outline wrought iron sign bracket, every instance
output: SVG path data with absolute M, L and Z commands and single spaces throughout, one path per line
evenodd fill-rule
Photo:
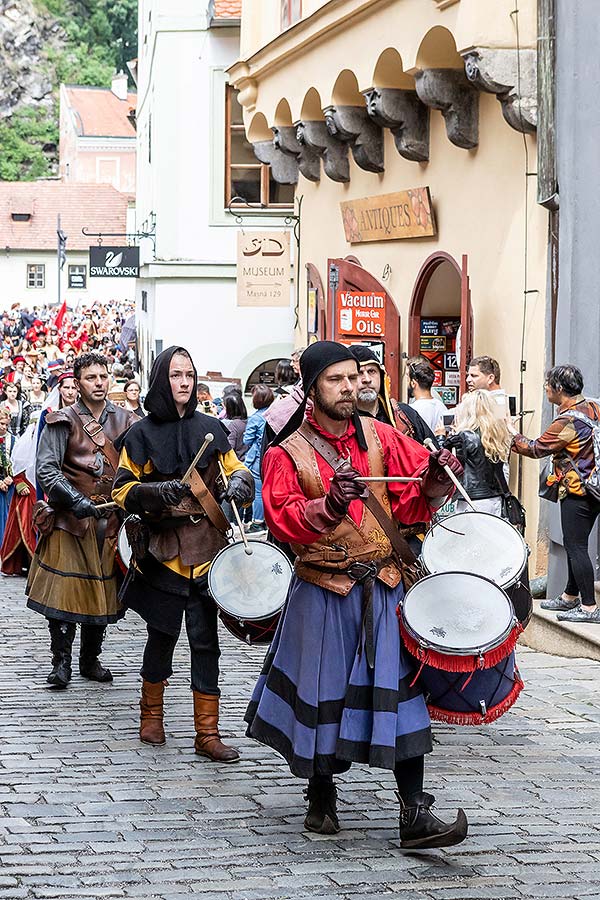
M 98 246 L 102 246 L 104 238 L 124 238 L 130 243 L 137 240 L 146 239 L 151 240 L 153 247 L 153 257 L 156 258 L 156 218 L 154 213 L 150 213 L 150 219 L 143 222 L 141 231 L 116 233 L 112 232 L 92 232 L 86 229 L 85 227 L 81 229 L 83 234 L 87 237 L 93 238 L 97 238 Z

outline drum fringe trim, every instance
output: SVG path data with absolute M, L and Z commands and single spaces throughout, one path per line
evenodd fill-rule
M 486 715 L 476 712 L 456 712 L 447 710 L 428 704 L 429 713 L 432 720 L 455 725 L 476 726 L 490 724 L 498 719 L 513 706 L 524 686 L 524 682 L 515 670 L 515 681 L 510 692 L 504 700 L 487 710 Z
M 505 641 L 497 647 L 487 651 L 480 658 L 474 654 L 466 656 L 453 655 L 439 652 L 431 648 L 424 649 L 408 632 L 400 618 L 400 630 L 402 639 L 408 651 L 421 664 L 415 680 L 416 681 L 424 665 L 429 665 L 435 668 L 450 672 L 474 672 L 480 669 L 493 668 L 514 650 L 518 639 L 523 630 L 523 626 L 518 622 Z

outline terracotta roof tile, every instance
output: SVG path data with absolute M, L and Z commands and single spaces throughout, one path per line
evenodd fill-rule
M 242 0 L 214 0 L 214 19 L 233 18 L 241 18 L 242 8 Z
M 82 136 L 113 137 L 135 137 L 135 130 L 127 118 L 131 108 L 135 108 L 137 101 L 137 93 L 128 93 L 128 100 L 120 100 L 110 89 L 93 87 L 65 86 L 69 104 L 75 115 L 75 122 L 77 133 Z
M 119 192 L 110 185 L 66 184 L 58 182 L 0 182 L 0 248 L 39 250 L 55 249 L 57 242 L 56 227 L 58 214 L 61 214 L 61 228 L 68 235 L 67 249 L 86 249 L 97 241 L 82 234 L 82 227 L 94 232 L 125 232 L 129 196 Z M 11 213 L 30 213 L 30 221 L 13 221 Z M 120 243 L 121 238 L 107 238 L 107 243 Z

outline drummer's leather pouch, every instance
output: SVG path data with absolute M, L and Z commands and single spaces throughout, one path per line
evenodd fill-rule
M 45 500 L 39 500 L 33 505 L 32 516 L 32 523 L 34 527 L 41 535 L 45 536 L 51 533 L 54 527 L 55 519 L 55 511 Z
M 125 530 L 128 542 L 130 546 L 134 560 L 139 561 L 145 558 L 148 552 L 149 547 L 150 533 L 148 526 L 136 515 L 130 515 L 125 522 Z

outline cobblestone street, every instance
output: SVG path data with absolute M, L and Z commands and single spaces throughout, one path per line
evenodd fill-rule
M 216 765 L 193 755 L 192 701 L 187 684 L 187 647 L 183 639 L 177 652 L 179 667 L 166 693 L 166 747 L 152 749 L 137 740 L 139 675 L 144 628 L 134 614 L 110 630 L 103 659 L 116 677 L 112 686 L 87 683 L 76 674 L 66 692 L 54 693 L 44 687 L 49 661 L 47 623 L 25 608 L 22 580 L 4 578 L 0 583 L 2 619 L 2 676 L 0 794 L 0 898 L 176 898 L 192 896 L 230 900 L 375 897 L 442 900 L 599 897 L 600 891 L 600 663 L 566 660 L 521 649 L 519 662 L 527 684 L 516 708 L 494 725 L 478 729 L 435 727 L 436 747 L 426 766 L 426 787 L 437 795 L 442 816 L 463 805 L 471 823 L 467 842 L 447 851 L 411 854 L 398 850 L 397 809 L 391 774 L 358 766 L 339 779 L 342 832 L 330 838 L 304 833 L 302 783 L 290 776 L 278 755 L 243 737 L 242 715 L 264 654 L 223 636 L 223 733 L 242 749 L 242 762 L 237 766 Z

